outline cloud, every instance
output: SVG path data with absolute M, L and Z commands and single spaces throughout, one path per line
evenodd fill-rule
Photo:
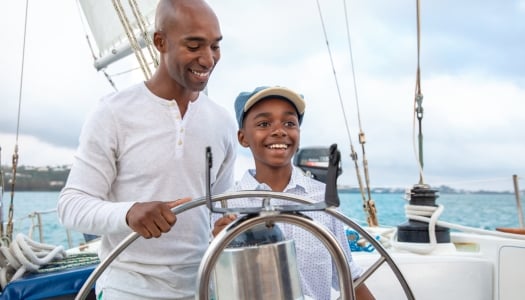
M 39 166 L 54 166 L 69 165 L 73 163 L 73 158 L 75 149 L 71 147 L 62 147 L 47 142 L 30 135 L 19 135 L 17 140 L 16 135 L 10 134 L 0 134 L 1 155 L 2 165 L 12 166 L 12 158 L 15 153 L 15 145 L 18 144 L 18 165 Z
M 222 57 L 208 86 L 209 97 L 228 109 L 233 117 L 233 102 L 238 93 L 262 85 L 280 85 L 290 87 L 305 95 L 307 110 L 302 128 L 302 146 L 327 146 L 336 142 L 343 155 L 344 172 L 340 179 L 341 184 L 357 185 L 350 156 L 350 141 L 363 159 L 357 135 L 362 130 L 366 135 L 365 151 L 373 186 L 409 186 L 417 182 L 419 176 L 414 146 L 413 106 L 417 63 L 416 9 L 414 1 L 377 1 L 347 2 L 353 64 L 352 68 L 342 3 L 335 1 L 321 2 L 322 24 L 316 3 L 299 0 L 280 1 L 274 0 L 256 1 L 210 0 L 220 19 L 224 38 L 221 45 Z M 420 59 L 424 114 L 423 123 L 425 178 L 431 184 L 449 183 L 467 186 L 486 178 L 506 178 L 525 169 L 525 162 L 522 154 L 525 149 L 525 120 L 521 115 L 525 108 L 525 61 L 521 58 L 525 45 L 525 21 L 524 1 L 452 1 L 422 2 Z M 46 3 L 30 2 L 20 128 L 21 142 L 21 163 L 39 164 L 67 163 L 72 155 L 85 116 L 101 97 L 114 91 L 102 74 L 95 71 L 84 36 L 85 31 L 72 1 L 62 1 L 56 5 L 60 18 L 43 8 Z M 4 151 L 2 164 L 16 134 L 24 10 L 23 3 L 10 2 L 9 14 L 0 20 L 1 28 L 11 28 L 5 34 L 5 54 L 0 57 L 3 69 L 0 73 L 0 143 Z M 119 88 L 141 80 L 138 73 L 113 77 Z M 250 152 L 240 151 L 236 177 L 251 163 Z M 113 74 L 130 66 L 133 57 L 107 71 Z

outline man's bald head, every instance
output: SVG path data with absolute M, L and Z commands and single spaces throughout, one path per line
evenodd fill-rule
M 155 32 L 165 31 L 169 28 L 172 23 L 177 21 L 177 15 L 180 13 L 186 13 L 193 14 L 197 13 L 200 15 L 210 15 L 216 18 L 215 13 L 205 0 L 160 0 L 156 10 L 155 27 Z

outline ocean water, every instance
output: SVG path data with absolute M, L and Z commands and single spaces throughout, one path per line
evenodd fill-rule
M 494 229 L 498 227 L 520 227 L 518 209 L 515 194 L 440 194 L 435 203 L 444 206 L 444 210 L 439 219 L 439 220 L 471 227 L 486 229 Z M 379 225 L 392 226 L 396 226 L 407 221 L 405 215 L 404 206 L 409 203 L 404 199 L 404 194 L 373 194 L 372 197 L 376 204 Z M 362 207 L 362 198 L 360 194 L 352 193 L 340 193 L 341 207 L 344 214 L 357 221 L 362 225 L 366 225 L 366 216 Z M 523 203 L 522 205 L 522 215 L 523 213 Z M 519 197 L 523 198 L 523 194 Z
M 14 234 L 21 233 L 32 237 L 35 241 L 39 241 L 53 245 L 62 245 L 66 248 L 77 246 L 84 241 L 83 235 L 78 232 L 69 232 L 69 240 L 67 230 L 59 223 L 56 211 L 56 208 L 59 192 L 14 192 L 13 205 Z M 8 222 L 8 213 L 11 202 L 11 192 L 4 192 L 2 206 L 3 220 L 4 224 Z M 42 231 L 43 239 L 40 240 L 39 230 L 36 226 L 38 223 L 34 212 L 44 212 L 40 215 L 43 225 Z
M 516 199 L 514 194 L 485 194 L 481 195 L 475 194 L 441 194 L 436 202 L 446 207 L 439 220 L 467 226 L 486 229 L 493 229 L 497 227 L 520 227 Z M 15 222 L 14 231 L 29 235 L 29 231 L 32 226 L 31 218 L 27 218 L 36 211 L 47 211 L 48 213 L 41 215 L 42 220 L 45 225 L 43 229 L 44 242 L 53 245 L 63 245 L 66 249 L 69 245 L 66 230 L 59 224 L 55 210 L 59 192 L 16 192 L 13 199 L 14 217 Z M 391 226 L 396 226 L 407 221 L 405 217 L 404 208 L 406 201 L 403 194 L 394 194 L 383 193 L 371 195 L 376 203 L 378 220 L 380 225 Z M 341 209 L 343 213 L 361 225 L 366 225 L 366 217 L 362 207 L 362 199 L 360 194 L 354 193 L 340 193 Z M 3 202 L 3 209 L 4 222 L 7 222 L 8 211 L 11 199 L 11 193 L 5 192 Z M 71 246 L 77 246 L 84 241 L 83 234 L 76 232 L 70 232 Z M 39 241 L 38 229 L 34 228 L 32 238 Z

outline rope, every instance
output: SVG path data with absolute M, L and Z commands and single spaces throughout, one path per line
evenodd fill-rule
M 158 67 L 159 63 L 158 53 L 157 53 L 150 35 L 148 31 L 146 26 L 145 19 L 140 10 L 136 1 L 134 0 L 129 0 L 129 4 L 133 11 L 133 13 L 137 22 L 138 27 L 141 33 L 146 46 L 152 59 L 154 67 Z
M 364 192 L 362 192 L 363 202 L 363 207 L 367 216 L 367 222 L 369 226 L 378 226 L 377 212 L 374 201 L 371 197 L 370 180 L 368 164 L 365 148 L 366 138 L 363 129 L 360 114 L 359 98 L 358 96 L 357 83 L 354 64 L 352 47 L 351 44 L 351 38 L 349 26 L 348 10 L 346 4 L 346 0 L 343 0 L 343 4 L 345 13 L 345 20 L 349 53 L 353 82 L 357 114 L 357 117 L 359 129 L 359 142 L 361 146 L 362 156 L 362 161 L 365 180 L 365 185 L 367 193 L 368 198 L 366 200 L 365 197 Z
M 0 246 L 0 286 L 3 290 L 8 283 L 19 278 L 27 272 L 37 272 L 41 266 L 46 264 L 56 259 L 60 260 L 65 258 L 67 254 L 62 246 L 56 246 L 37 242 L 32 240 L 23 234 L 18 234 L 13 242 L 8 246 Z
M 357 92 L 357 85 L 356 83 L 353 62 L 347 12 L 346 6 L 346 2 L 343 0 L 345 12 L 347 36 L 350 54 L 352 72 L 354 80 L 354 90 L 356 95 L 356 99 L 358 114 L 358 119 L 360 131 L 359 138 L 362 147 L 363 159 L 363 165 L 365 174 L 366 188 L 368 192 L 368 200 L 366 197 L 362 178 L 358 162 L 358 157 L 353 144 L 350 132 L 347 116 L 342 98 L 340 86 L 336 72 L 332 54 L 326 30 L 325 24 L 320 5 L 319 0 L 317 0 L 317 6 L 330 61 L 338 95 L 338 97 L 345 124 L 347 134 L 350 146 L 351 155 L 350 156 L 353 160 L 359 187 L 363 202 L 363 208 L 367 217 L 368 226 L 378 226 L 376 210 L 374 203 L 370 196 L 368 165 L 364 148 L 365 138 L 361 125 Z
M 132 26 L 130 24 L 120 0 L 113 0 L 112 2 L 126 34 L 128 38 L 130 45 L 134 52 L 138 62 L 144 75 L 146 79 L 150 78 L 152 74 L 146 59 L 143 53 L 139 43 L 134 35 Z
M 348 241 L 349 247 L 352 252 L 371 252 L 375 250 L 375 249 L 372 244 L 371 244 L 361 237 L 358 232 L 350 228 L 347 228 L 345 232 Z M 378 235 L 376 235 L 375 238 L 376 240 L 380 241 L 380 239 Z
M 488 230 L 465 226 L 438 220 L 444 209 L 443 205 L 433 206 L 405 205 L 405 212 L 408 219 L 428 223 L 430 243 L 426 244 L 403 243 L 397 242 L 397 232 L 392 236 L 391 241 L 392 246 L 395 248 L 421 254 L 428 254 L 435 250 L 438 245 L 435 230 L 436 226 L 439 226 L 468 233 L 473 233 L 481 235 L 493 236 L 512 239 L 525 240 L 525 235 L 515 234 L 496 231 Z
M 40 273 L 46 273 L 73 268 L 73 267 L 77 267 L 95 264 L 101 263 L 97 253 L 91 253 L 86 253 L 70 254 L 65 258 L 61 260 L 56 260 L 42 266 L 37 272 Z
M 328 39 L 324 21 L 322 14 L 321 8 L 319 2 L 319 0 L 317 0 L 317 5 L 320 18 L 326 45 L 331 65 L 332 71 L 334 75 L 335 85 L 336 83 L 336 88 L 338 93 L 338 97 L 342 112 L 345 123 L 346 130 L 350 145 L 353 147 L 352 139 L 350 133 L 350 131 L 348 123 L 347 116 L 341 94 L 341 91 L 334 64 L 331 50 Z M 354 153 L 353 149 L 351 153 Z
M 405 205 L 405 214 L 408 219 L 415 220 L 419 220 L 419 216 L 430 216 L 430 218 L 425 218 L 426 222 L 430 225 L 428 226 L 429 230 L 429 244 L 424 244 L 402 243 L 397 242 L 397 230 L 392 239 L 392 243 L 394 247 L 399 249 L 406 250 L 416 253 L 423 254 L 427 254 L 433 252 L 438 245 L 435 228 L 438 222 L 438 218 L 442 213 L 444 209 L 443 205 L 433 206 Z
M 371 227 L 365 229 L 386 248 L 393 248 L 407 251 L 419 254 L 428 254 L 434 251 L 438 247 L 437 238 L 435 232 L 435 227 L 438 226 L 455 230 L 466 233 L 471 233 L 479 235 L 491 236 L 519 240 L 525 240 L 525 235 L 483 229 L 460 225 L 438 220 L 444 209 L 441 205 L 429 207 L 430 206 L 405 205 L 405 212 L 408 219 L 423 222 L 429 224 L 429 244 L 423 243 L 406 243 L 397 241 L 397 228 Z M 357 232 L 347 228 L 345 232 L 352 251 L 358 252 L 363 251 L 370 252 L 374 250 L 366 240 L 359 236 Z

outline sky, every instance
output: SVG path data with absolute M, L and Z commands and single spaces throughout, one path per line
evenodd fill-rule
M 351 146 L 357 151 L 360 173 L 364 170 L 358 135 L 361 130 L 366 136 L 365 150 L 371 187 L 411 187 L 419 182 L 419 173 L 414 148 L 414 103 L 417 63 L 417 34 L 416 1 L 401 0 L 353 1 L 319 1 L 322 22 L 316 1 L 294 0 L 208 0 L 220 19 L 224 39 L 221 45 L 222 57 L 208 85 L 208 95 L 234 114 L 233 102 L 238 93 L 263 85 L 286 86 L 304 95 L 307 106 L 301 132 L 301 146 L 327 146 L 337 143 L 343 157 L 343 171 L 338 184 L 357 186 L 356 172 L 350 156 Z M 519 187 L 525 186 L 525 124 L 525 0 L 468 0 L 421 1 L 420 66 L 423 115 L 424 182 L 433 186 L 447 185 L 459 189 L 513 190 L 512 174 L 520 176 Z M 102 73 L 95 70 L 76 1 L 52 0 L 48 1 L 29 1 L 24 67 L 22 77 L 25 1 L 8 1 L 6 13 L 0 20 L 0 27 L 4 29 L 0 60 L 0 130 L 1 164 L 10 166 L 18 129 L 19 165 L 47 166 L 71 164 L 83 121 L 100 98 L 114 91 Z M 236 170 L 237 179 L 253 163 L 249 151 L 240 147 Z M 114 77 L 119 90 L 142 80 L 140 74 Z M 21 119 L 17 123 L 19 102 Z M 111 74 L 118 74 L 118 70 L 107 70 Z M 345 2 L 348 19 L 345 20 Z

